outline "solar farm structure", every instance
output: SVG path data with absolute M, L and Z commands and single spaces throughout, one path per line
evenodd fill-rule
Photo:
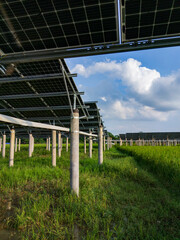
M 8 133 L 12 127 L 16 126 L 16 136 L 20 138 L 33 135 L 37 137 L 44 137 L 48 139 L 51 134 L 52 127 L 56 131 L 62 131 L 68 140 L 73 119 L 70 117 L 74 115 L 74 110 L 77 109 L 75 115 L 79 115 L 79 130 L 73 130 L 83 135 L 90 136 L 93 130 L 97 137 L 99 127 L 103 128 L 103 124 L 96 103 L 84 103 L 81 97 L 83 93 L 79 92 L 73 80 L 76 74 L 71 74 L 65 62 L 64 58 L 70 57 L 85 56 L 117 52 L 132 51 L 159 47 L 176 46 L 180 44 L 179 38 L 180 14 L 179 15 L 180 4 L 178 0 L 167 1 L 164 5 L 164 1 L 154 0 L 150 2 L 146 0 L 142 1 L 138 0 L 134 1 L 127 0 L 117 1 L 112 0 L 88 1 L 84 0 L 76 1 L 67 0 L 59 1 L 40 1 L 36 0 L 26 1 L 1 1 L 0 6 L 0 27 L 1 32 L 0 39 L 0 55 L 1 59 L 0 66 L 0 107 L 1 121 L 5 123 L 0 125 L 1 133 Z M 30 123 L 31 121 L 40 122 L 39 127 Z M 17 121 L 5 117 L 4 115 L 17 118 Z M 20 119 L 28 121 L 22 125 Z M 48 127 L 42 124 L 48 124 Z
M 180 0 L 174 0 L 132 0 L 44 0 L 10 0 L 0 0 L 0 135 L 0 150 L 5 160 L 6 154 L 6 139 L 10 139 L 9 167 L 16 165 L 13 153 L 21 150 L 21 142 L 24 138 L 29 140 L 29 159 L 33 156 L 35 139 L 42 138 L 46 140 L 46 150 L 50 151 L 52 141 L 52 162 L 53 170 L 56 171 L 56 159 L 62 155 L 63 138 L 66 143 L 66 151 L 68 151 L 68 144 L 70 138 L 70 187 L 72 192 L 79 197 L 79 154 L 79 138 L 84 137 L 84 154 L 87 154 L 86 142 L 89 142 L 88 158 L 93 159 L 93 139 L 98 143 L 98 173 L 104 171 L 104 176 L 113 170 L 115 165 L 108 169 L 107 165 L 103 170 L 103 153 L 108 156 L 106 149 L 110 150 L 115 142 L 123 148 L 123 145 L 172 145 L 176 146 L 179 142 L 180 133 L 134 133 L 120 134 L 119 140 L 115 141 L 107 133 L 96 99 L 85 103 L 82 97 L 85 93 L 78 90 L 73 78 L 77 77 L 77 73 L 71 73 L 64 59 L 69 58 L 124 52 L 135 51 L 157 48 L 180 46 Z M 109 226 L 107 226 L 107 234 L 104 239 L 110 239 Z M 111 215 L 111 211 L 101 214 L 104 218 Z M 112 174 L 112 179 L 108 182 L 109 186 L 117 178 Z M 136 178 L 137 168 L 133 166 L 133 177 Z M 116 144 L 116 151 L 112 157 L 119 154 L 119 148 Z M 107 207 L 108 199 L 104 196 L 105 202 L 103 209 Z M 97 168 L 89 164 L 90 168 L 97 172 Z M 122 233 L 126 231 L 120 228 L 118 231 Z M 127 216 L 122 221 L 128 222 Z M 97 204 L 94 200 L 92 207 Z M 170 180 L 175 181 L 175 176 Z M 109 200 L 112 195 L 109 193 Z M 115 204 L 120 200 L 116 199 Z M 53 237 L 49 239 L 59 239 Z M 147 181 L 150 181 L 150 176 Z
M 127 147 L 128 145 L 133 146 L 133 144 L 140 146 L 146 146 L 144 145 L 155 146 L 159 146 L 164 145 L 169 146 L 173 145 L 175 146 L 180 143 L 180 133 L 178 132 L 140 132 L 138 133 L 133 133 L 119 134 L 119 140 L 112 140 L 112 138 L 108 137 L 107 136 L 107 141 L 108 145 L 112 142 L 117 144 L 118 142 L 121 147 L 123 144 L 124 143 Z
M 92 137 L 97 137 L 98 131 L 100 127 L 100 131 L 101 139 L 103 136 L 103 125 L 96 102 L 84 103 L 81 97 L 82 93 L 78 92 L 77 88 L 66 64 L 64 60 L 49 60 L 47 61 L 22 63 L 17 66 L 13 64 L 9 65 L 3 65 L 5 73 L 1 75 L 0 79 L 1 85 L 1 89 L 0 118 L 3 123 L 0 127 L 1 133 L 3 136 L 2 156 L 5 157 L 6 135 L 9 132 L 11 140 L 9 166 L 14 166 L 14 142 L 17 147 L 17 138 L 15 139 L 15 131 L 18 138 L 23 138 L 29 136 L 29 157 L 31 157 L 34 148 L 33 137 L 47 137 L 47 145 L 49 150 L 51 132 L 52 130 L 52 165 L 56 167 L 56 131 L 61 131 L 64 133 L 68 147 L 68 138 L 71 133 L 71 143 L 75 142 L 75 149 L 73 152 L 73 144 L 71 150 L 72 152 L 71 157 L 76 156 L 76 152 L 79 148 L 79 135 L 90 136 L 90 141 L 92 141 Z M 58 135 L 58 156 L 61 156 L 62 143 L 61 142 L 61 133 L 59 132 Z M 101 151 L 103 150 L 100 146 L 99 163 L 102 164 L 103 158 Z M 78 182 L 77 184 L 75 192 L 79 193 Z M 79 168 L 77 163 L 77 169 L 75 169 L 75 173 L 77 173 Z M 90 150 L 90 156 L 92 156 L 92 147 Z M 75 161 L 79 161 L 78 156 L 77 156 Z M 77 140 L 73 140 L 73 134 L 76 139 Z M 10 75 L 7 71 L 11 71 Z M 102 140 L 100 140 L 101 144 L 102 146 Z M 92 134 L 92 130 L 95 134 Z

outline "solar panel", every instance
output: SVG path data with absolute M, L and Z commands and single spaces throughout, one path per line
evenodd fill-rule
M 121 24 L 122 42 L 130 41 L 134 41 L 160 38 L 171 37 L 180 35 L 180 0 L 150 0 L 152 1 L 146 0 L 122 0 L 121 3 Z
M 168 139 L 172 139 L 172 140 L 176 139 L 180 139 L 180 133 L 178 132 L 142 132 L 138 133 L 126 133 L 127 139 L 130 140 L 130 139 L 137 140 L 140 138 L 140 139 L 149 140 L 155 139 L 156 140 L 161 140 L 165 139 L 164 140 L 168 138 Z
M 86 131 L 92 128 L 97 131 L 100 124 L 100 117 L 96 102 L 84 103 L 70 73 L 67 65 L 64 60 L 50 60 L 46 61 L 32 62 L 6 65 L 3 65 L 4 69 L 4 73 L 1 73 L 0 78 L 0 113 L 11 116 L 32 121 L 36 121 L 51 124 L 55 123 L 58 126 L 70 127 L 71 119 L 72 107 L 74 104 L 76 94 L 76 105 L 79 110 L 80 118 L 80 129 Z M 19 131 L 23 134 L 27 135 L 28 131 L 23 128 Z M 4 131 L 8 130 L 8 126 L 3 127 Z M 64 69 L 67 75 L 63 79 Z M 45 133 L 43 130 L 43 135 L 49 134 L 49 130 Z M 37 133 L 41 134 L 41 132 L 38 129 Z M 89 117 L 94 117 L 94 119 L 89 119 Z
M 117 43 L 119 42 L 118 25 L 118 18 L 117 1 L 113 0 L 75 0 L 32 0 L 28 1 L 10 0 L 12 1 L 4 0 L 0 2 L 0 49 L 3 53 L 7 54 L 33 51 L 37 50 L 67 48 L 73 48 L 87 46 L 92 46 Z

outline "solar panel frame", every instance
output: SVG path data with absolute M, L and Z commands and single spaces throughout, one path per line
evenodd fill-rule
M 180 31 L 178 30 L 180 27 L 180 15 L 175 13 L 180 11 L 180 3 L 178 4 L 177 0 L 165 1 L 156 0 L 148 1 L 136 0 L 134 1 L 124 0 L 120 2 L 121 24 L 121 42 L 124 43 L 128 42 L 149 40 L 156 39 L 161 39 L 170 37 L 171 38 L 180 36 Z M 130 3 L 129 7 L 126 3 Z M 128 17 L 128 22 L 127 20 Z

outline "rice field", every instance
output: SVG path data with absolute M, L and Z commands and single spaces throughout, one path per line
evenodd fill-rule
M 51 153 L 45 150 L 45 145 L 41 144 L 36 144 L 34 153 L 32 159 L 28 158 L 28 145 L 22 145 L 21 152 L 15 153 L 15 158 L 14 167 L 10 169 L 8 166 L 8 147 L 5 159 L 0 158 L 0 239 L 5 239 L 4 232 L 12 239 L 31 239 L 35 240 L 44 239 L 81 239 L 94 240 L 98 239 L 129 240 L 133 239 L 142 240 L 176 240 L 180 239 L 180 209 L 179 176 L 180 147 L 135 147 L 124 147 L 115 146 L 104 153 L 104 162 L 102 166 L 98 166 L 98 149 L 95 143 L 93 147 L 93 157 L 91 160 L 88 155 L 83 153 L 83 145 L 80 145 L 80 197 L 78 198 L 70 193 L 70 180 L 69 171 L 70 161 L 69 153 L 66 153 L 64 145 L 61 158 L 57 158 L 57 168 L 51 167 Z

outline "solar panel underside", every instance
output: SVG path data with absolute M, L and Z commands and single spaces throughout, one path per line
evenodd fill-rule
M 46 79 L 49 75 L 53 73 L 62 74 L 59 61 L 57 60 L 51 60 L 49 61 L 36 62 L 26 63 L 20 64 L 13 68 L 9 71 L 11 74 L 6 75 L 6 81 L 1 82 L 4 76 L 0 75 L 0 113 L 4 113 L 11 116 L 20 117 L 26 119 L 30 117 L 51 117 L 70 116 L 71 111 L 67 93 L 65 96 L 54 96 L 52 95 L 58 92 L 61 93 L 61 92 L 66 93 L 66 89 L 64 79 L 61 77 L 53 79 Z M 78 91 L 74 82 L 71 77 L 71 85 L 67 80 L 67 87 L 69 92 L 73 92 L 72 85 L 76 92 Z M 44 79 L 39 79 L 31 80 L 32 76 L 37 76 L 40 75 L 44 75 Z M 54 93 L 50 96 L 38 97 L 38 94 L 48 94 L 50 93 Z M 71 94 L 70 99 L 73 106 L 74 98 Z M 28 98 L 28 94 L 34 94 L 35 97 Z M 24 81 L 24 78 L 28 75 L 29 81 Z M 69 108 L 65 109 L 58 109 L 58 108 L 63 108 L 63 106 L 69 106 Z M 80 96 L 79 97 L 80 102 L 83 106 L 83 102 Z M 11 66 L 3 66 L 7 69 L 11 67 Z M 9 79 L 12 79 L 12 82 L 8 82 Z M 63 62 L 65 67 L 67 65 Z M 23 96 L 23 100 L 21 97 L 18 96 Z M 16 80 L 18 77 L 18 83 Z
M 122 42 L 143 40 L 150 39 L 162 38 L 176 36 L 180 35 L 180 0 L 122 0 L 121 3 L 121 21 L 122 23 L 121 28 Z
M 49 49 L 70 48 L 88 46 L 93 46 L 117 43 L 119 42 L 118 23 L 117 0 L 37 0 L 25 0 L 21 1 L 17 0 L 4 0 L 0 2 L 0 49 L 3 53 L 8 54 L 16 52 L 20 52 Z
M 63 78 L 62 66 L 68 74 L 70 74 L 69 70 L 64 60 L 47 60 L 49 61 L 30 62 L 26 63 L 3 65 L 4 73 L 1 66 L 0 79 L 0 113 L 14 117 L 33 121 L 37 121 L 49 124 L 55 122 L 56 125 L 67 127 L 70 127 L 72 108 L 74 104 L 74 93 L 77 93 L 76 104 L 79 109 L 80 117 L 85 116 L 92 116 L 92 108 L 95 108 L 95 116 L 94 120 L 80 119 L 80 128 L 87 130 L 93 126 L 97 129 L 99 125 L 99 118 L 96 117 L 98 114 L 96 110 L 97 108 L 96 104 L 89 105 L 91 114 L 89 114 L 81 97 L 78 93 L 76 85 L 71 77 L 67 78 L 68 77 Z

